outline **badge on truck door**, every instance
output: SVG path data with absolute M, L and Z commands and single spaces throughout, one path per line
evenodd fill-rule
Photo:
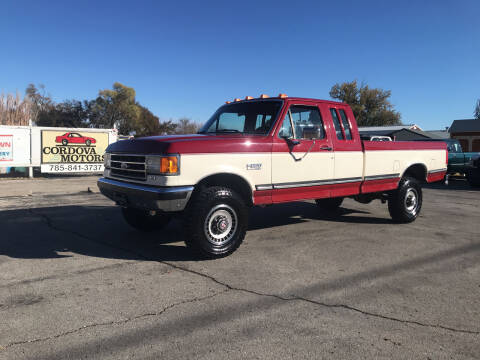
M 246 166 L 247 170 L 261 170 L 262 164 L 260 163 L 255 163 L 253 164 L 247 164 Z

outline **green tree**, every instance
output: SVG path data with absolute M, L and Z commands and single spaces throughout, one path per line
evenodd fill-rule
M 394 107 L 388 100 L 391 95 L 391 91 L 377 88 L 370 89 L 367 85 L 361 84 L 359 88 L 355 79 L 354 81 L 340 84 L 335 84 L 330 91 L 330 95 L 333 99 L 337 99 L 350 105 L 359 126 L 380 126 L 397 125 L 401 124 L 401 116 L 399 112 L 395 111 Z
M 107 89 L 99 91 L 99 95 L 95 100 L 88 103 L 88 110 L 91 124 L 93 127 L 106 128 L 112 128 L 116 126 L 120 134 L 129 134 L 135 130 L 135 126 L 141 110 L 135 100 L 135 90 L 118 82 L 114 82 L 112 90 Z
M 37 125 L 40 126 L 65 127 L 73 127 L 78 128 L 85 127 L 89 127 L 88 112 L 83 103 L 77 100 L 67 100 L 57 104 L 55 104 L 44 110 L 40 111 L 37 117 Z
M 480 120 L 480 99 L 478 99 L 476 103 L 475 109 L 474 111 L 474 115 L 475 119 Z

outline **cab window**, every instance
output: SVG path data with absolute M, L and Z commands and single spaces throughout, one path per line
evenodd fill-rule
M 345 138 L 341 128 L 340 121 L 337 114 L 336 110 L 334 108 L 330 108 L 330 110 L 332 118 L 334 125 L 335 130 L 337 139 L 341 140 L 345 140 Z
M 258 114 L 257 117 L 254 131 L 257 133 L 264 132 L 266 129 L 267 131 L 270 129 L 272 122 L 272 116 L 268 114 Z
M 345 134 L 347 140 L 352 140 L 352 134 L 349 122 L 345 112 L 343 109 L 339 109 L 338 111 L 339 111 L 341 119 Z
M 291 106 L 285 115 L 279 135 L 281 137 L 293 137 L 297 139 L 321 139 L 325 138 L 325 134 L 323 122 L 318 107 L 296 105 L 295 106 Z
M 217 126 L 215 130 L 230 130 L 234 131 L 243 132 L 244 128 L 245 118 L 244 114 L 225 112 L 219 115 Z
M 451 142 L 448 146 L 448 151 L 454 153 L 461 153 L 462 151 L 460 144 L 456 142 Z

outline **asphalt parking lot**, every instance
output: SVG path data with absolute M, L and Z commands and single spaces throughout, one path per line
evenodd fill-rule
M 391 223 L 386 206 L 377 201 L 365 206 L 347 198 L 340 217 L 330 218 L 321 215 L 314 204 L 306 202 L 252 209 L 250 230 L 243 245 L 231 256 L 219 260 L 199 261 L 184 247 L 181 222 L 173 221 L 166 230 L 151 234 L 138 233 L 125 224 L 113 203 L 96 192 L 94 177 L 77 179 L 9 180 L 0 183 L 0 359 L 135 358 L 160 359 L 320 358 L 479 359 L 480 352 L 480 192 L 457 180 L 448 187 L 439 184 L 425 188 L 422 215 L 413 224 L 399 225 Z

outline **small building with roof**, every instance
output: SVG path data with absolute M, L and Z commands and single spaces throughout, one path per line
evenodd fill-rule
M 401 141 L 420 140 L 425 139 L 436 139 L 449 138 L 448 132 L 439 130 L 437 131 L 423 131 L 418 125 L 414 124 L 408 125 L 389 126 L 373 127 L 359 127 L 360 135 L 366 135 L 370 136 L 374 135 L 379 136 L 389 136 L 392 140 Z
M 474 119 L 462 119 L 458 120 L 454 120 L 452 124 L 449 129 L 450 137 L 458 140 L 462 146 L 462 149 L 466 152 L 480 152 L 480 120 Z

